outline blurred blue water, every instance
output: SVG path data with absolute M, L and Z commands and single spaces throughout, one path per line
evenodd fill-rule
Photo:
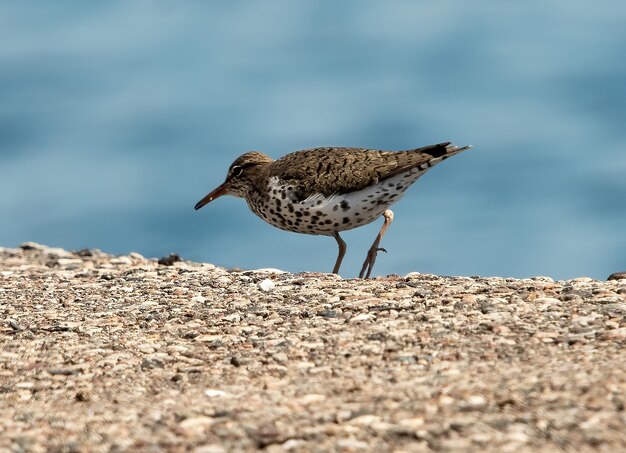
M 396 219 L 383 243 L 390 253 L 379 258 L 376 274 L 416 271 L 440 274 L 573 277 L 583 275 L 601 278 L 626 267 L 626 2 L 616 0 L 590 5 L 582 0 L 509 2 L 491 1 L 364 1 L 170 2 L 156 0 L 131 2 L 0 2 L 0 245 L 13 246 L 27 240 L 73 249 L 93 246 L 114 254 L 136 251 L 151 257 L 175 251 L 187 258 L 229 267 L 329 271 L 336 256 L 336 243 L 331 239 L 283 232 L 261 222 L 240 199 L 223 198 L 195 213 L 192 205 L 223 180 L 230 161 L 247 150 L 257 149 L 276 157 L 298 149 L 326 145 L 403 149 L 449 140 L 476 148 L 444 163 L 422 178 L 395 207 Z M 355 276 L 380 222 L 345 234 L 349 247 L 342 274 Z

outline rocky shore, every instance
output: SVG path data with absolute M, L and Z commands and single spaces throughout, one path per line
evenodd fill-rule
M 557 282 L 545 277 L 526 279 L 439 276 L 415 274 L 363 280 L 346 280 L 330 274 L 227 270 L 208 264 L 179 261 L 174 256 L 159 263 L 136 254 L 114 257 L 95 250 L 68 251 L 26 243 L 18 249 L 0 247 L 0 451 L 28 452 L 191 451 L 206 453 L 230 451 L 421 451 L 622 451 L 626 450 L 626 280 L 598 281 L 586 278 Z

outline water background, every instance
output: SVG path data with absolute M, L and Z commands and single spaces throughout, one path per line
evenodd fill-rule
M 299 149 L 327 145 L 404 149 L 450 140 L 476 149 L 450 159 L 424 176 L 394 208 L 395 220 L 382 244 L 390 252 L 376 262 L 376 275 L 416 271 L 446 275 L 551 276 L 558 279 L 586 276 L 603 278 L 626 267 L 626 2 L 618 0 L 591 3 L 583 0 L 506 2 L 498 1 L 353 1 L 176 2 L 155 0 L 106 2 L 0 2 L 0 246 L 34 241 L 70 249 L 97 248 L 116 255 L 136 251 L 150 257 L 176 252 L 189 259 L 242 268 L 274 267 L 292 271 L 330 271 L 337 253 L 334 239 L 282 232 L 252 215 L 242 200 L 225 196 L 195 213 L 192 205 L 221 182 L 231 161 L 242 153 L 255 148 L 276 158 Z M 379 222 L 342 235 L 349 245 L 342 275 L 355 276 L 379 227 Z

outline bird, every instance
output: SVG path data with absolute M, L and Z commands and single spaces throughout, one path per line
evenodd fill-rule
M 344 147 L 319 147 L 292 152 L 276 160 L 261 152 L 252 151 L 239 156 L 229 167 L 225 181 L 195 204 L 196 211 L 221 196 L 228 195 L 243 198 L 254 213 L 266 222 L 282 230 L 306 234 L 334 237 L 338 246 L 338 254 L 332 273 L 338 274 L 347 249 L 346 244 L 339 233 L 371 223 L 382 216 L 383 224 L 367 254 L 358 278 L 369 278 L 379 251 L 387 251 L 380 247 L 380 242 L 393 220 L 394 214 L 388 207 L 398 201 L 412 184 L 432 167 L 450 157 L 472 148 L 471 145 L 459 147 L 447 142 L 408 150 L 398 151 Z

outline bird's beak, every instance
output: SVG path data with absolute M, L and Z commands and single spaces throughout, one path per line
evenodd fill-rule
M 201 208 L 215 199 L 227 193 L 229 188 L 226 181 L 224 183 L 215 189 L 203 198 L 195 205 L 194 209 L 197 210 Z

